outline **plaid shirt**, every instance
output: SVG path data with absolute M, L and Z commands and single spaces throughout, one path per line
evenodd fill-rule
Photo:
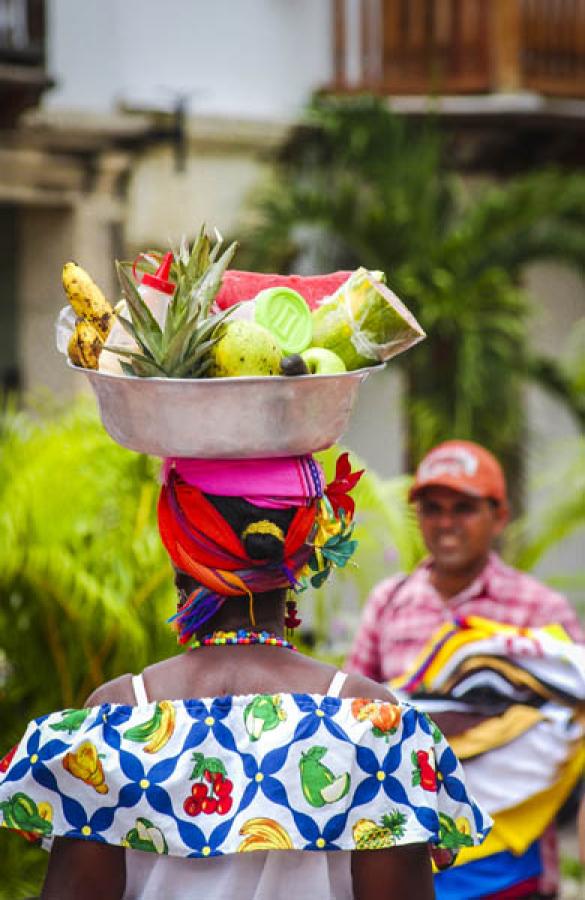
M 562 625 L 575 642 L 585 643 L 585 634 L 576 614 L 567 600 L 529 575 L 506 565 L 495 553 L 491 553 L 484 569 L 470 585 L 458 594 L 445 601 L 430 582 L 431 560 L 426 560 L 408 578 L 402 575 L 389 578 L 378 584 L 369 596 L 351 652 L 345 667 L 348 671 L 361 673 L 380 683 L 402 674 L 437 629 L 456 615 L 474 615 L 520 627 L 539 627 L 553 623 Z

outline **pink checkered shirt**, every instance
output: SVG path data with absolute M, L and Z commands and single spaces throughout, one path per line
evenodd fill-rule
M 379 682 L 386 681 L 403 673 L 438 628 L 456 615 L 475 615 L 521 627 L 538 627 L 554 623 L 561 624 L 575 641 L 585 644 L 585 634 L 576 614 L 567 600 L 532 577 L 506 565 L 495 553 L 491 553 L 483 572 L 464 590 L 445 601 L 430 583 L 430 560 L 424 561 L 408 578 L 402 575 L 389 578 L 377 585 L 369 596 L 351 652 L 345 667 L 348 671 L 359 672 Z M 558 886 L 558 855 L 556 829 L 551 825 L 539 840 L 543 870 L 540 879 L 540 889 L 543 894 L 554 894 Z
M 447 600 L 443 599 L 430 582 L 430 560 L 424 561 L 408 578 L 402 575 L 388 578 L 377 585 L 368 598 L 357 634 L 345 668 L 351 672 L 359 672 L 380 683 L 403 673 L 437 629 L 457 615 L 474 615 L 522 627 L 538 627 L 554 623 L 561 624 L 575 641 L 585 644 L 585 634 L 576 614 L 567 600 L 529 575 L 506 565 L 495 553 L 491 553 L 483 571 L 467 588 Z

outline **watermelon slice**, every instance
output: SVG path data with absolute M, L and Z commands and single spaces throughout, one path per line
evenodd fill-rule
M 221 287 L 216 297 L 216 306 L 220 309 L 227 309 L 239 302 L 252 299 L 262 290 L 274 287 L 286 287 L 298 292 L 311 308 L 316 308 L 320 300 L 333 294 L 351 275 L 351 271 L 341 271 L 319 276 L 308 276 L 269 274 L 250 272 L 238 270 L 227 270 L 223 277 Z

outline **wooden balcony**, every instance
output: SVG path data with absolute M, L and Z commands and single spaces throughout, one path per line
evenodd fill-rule
M 585 0 L 334 0 L 334 49 L 335 75 L 332 89 L 340 92 L 367 91 L 392 95 L 433 95 L 531 91 L 547 96 L 585 98 Z
M 12 126 L 20 114 L 26 109 L 36 105 L 41 95 L 53 82 L 47 77 L 45 58 L 45 0 L 0 0 L 0 127 Z

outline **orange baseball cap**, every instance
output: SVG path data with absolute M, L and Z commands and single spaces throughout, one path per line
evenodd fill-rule
M 502 468 L 496 458 L 483 447 L 470 441 L 452 440 L 443 443 L 432 449 L 423 459 L 419 465 L 409 495 L 411 501 L 417 498 L 426 487 L 443 486 L 476 497 L 492 499 L 505 505 L 507 501 L 506 483 Z

